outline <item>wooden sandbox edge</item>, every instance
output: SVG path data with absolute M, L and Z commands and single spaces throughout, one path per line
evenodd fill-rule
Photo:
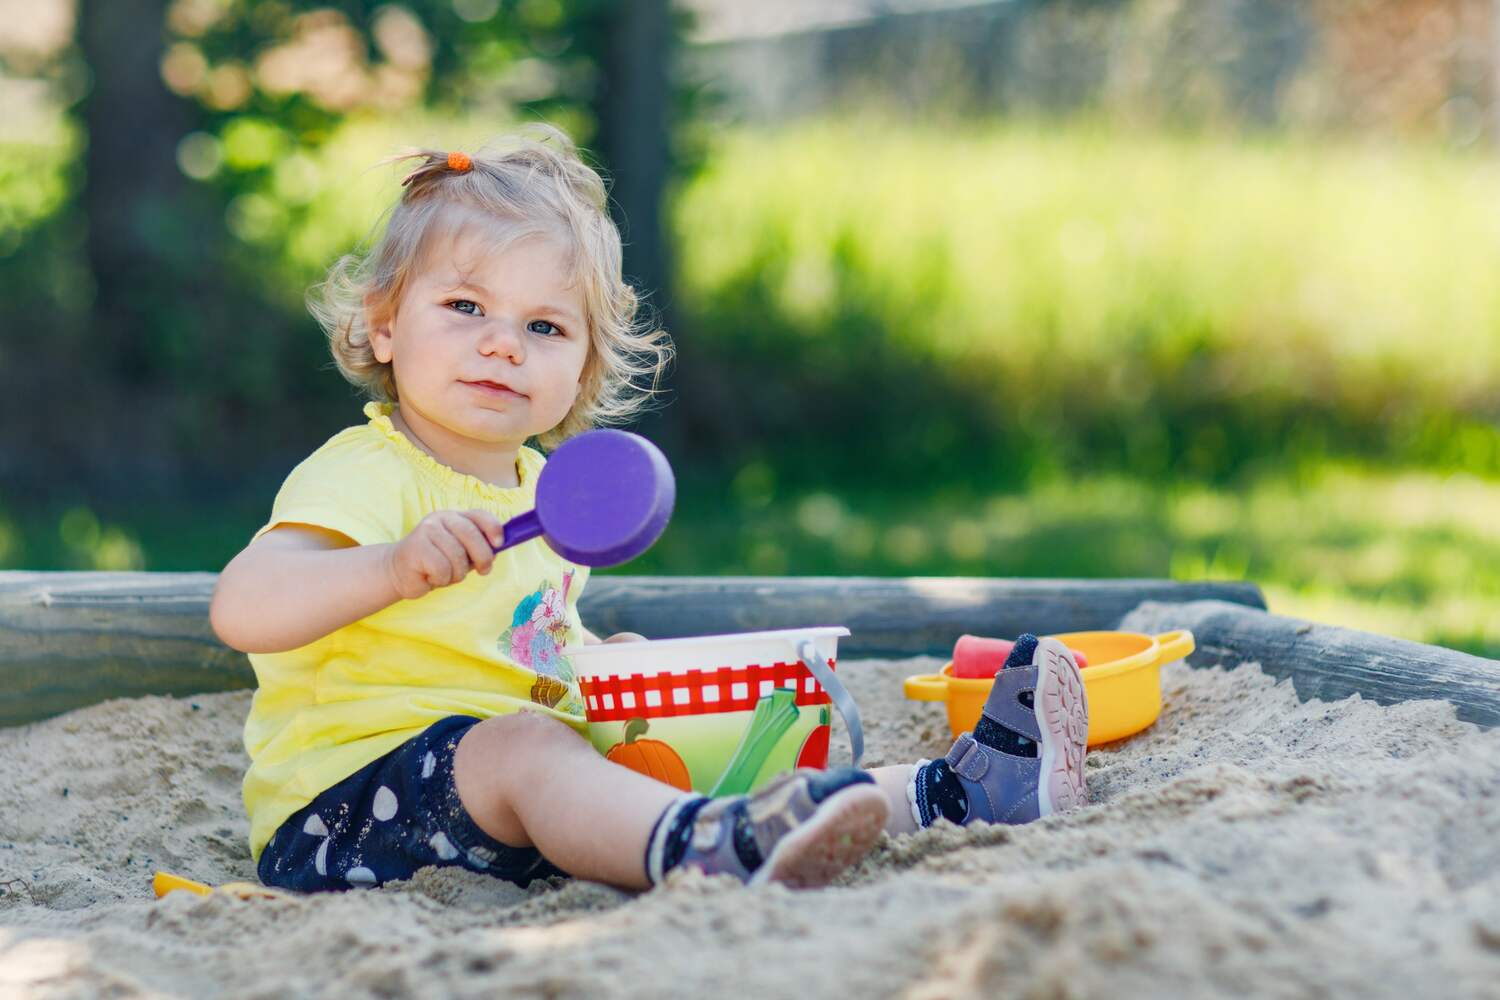
M 853 634 L 840 644 L 840 657 L 897 657 L 944 654 L 961 634 L 1009 635 L 1028 630 L 1042 633 L 1108 628 L 1141 602 L 1215 599 L 1257 608 L 1266 606 L 1259 588 L 1249 583 L 1189 583 L 1154 580 L 1059 580 L 948 578 L 792 577 L 671 577 L 601 575 L 591 579 L 579 603 L 583 620 L 599 635 L 628 630 L 659 638 L 826 624 L 847 625 Z M 217 573 L 40 572 L 0 571 L 0 725 L 20 724 L 112 698 L 148 695 L 185 695 L 251 687 L 255 678 L 245 655 L 221 645 L 209 626 L 208 609 Z
M 1500 662 L 1440 647 L 1340 627 L 1321 625 L 1219 600 L 1199 600 L 1183 603 L 1148 601 L 1125 616 L 1118 625 L 1122 630 L 1155 633 L 1184 628 L 1194 631 L 1197 649 L 1187 660 L 1194 667 L 1232 666 L 1255 661 L 1271 677 L 1290 678 L 1300 699 L 1339 700 L 1356 694 L 1380 704 L 1427 699 L 1447 700 L 1456 707 L 1458 718 L 1489 728 L 1500 726 Z

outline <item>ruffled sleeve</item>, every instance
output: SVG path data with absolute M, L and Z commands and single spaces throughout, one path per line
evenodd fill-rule
M 367 426 L 349 428 L 339 433 L 292 470 L 276 496 L 269 521 L 256 532 L 255 538 L 281 524 L 306 524 L 336 531 L 363 545 L 398 541 L 404 535 L 404 468 L 379 437 Z

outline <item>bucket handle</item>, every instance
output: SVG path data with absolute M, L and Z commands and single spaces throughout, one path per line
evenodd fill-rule
M 811 640 L 806 638 L 796 645 L 796 653 L 826 692 L 844 720 L 851 744 L 853 766 L 858 767 L 863 756 L 864 742 L 862 721 L 855 701 Z
M 945 701 L 948 691 L 947 677 L 940 673 L 936 674 L 913 675 L 906 678 L 903 685 L 903 693 L 907 699 L 917 701 Z
M 1168 632 L 1155 636 L 1158 646 L 1157 666 L 1185 658 L 1196 649 L 1194 634 L 1190 631 L 1183 629 Z

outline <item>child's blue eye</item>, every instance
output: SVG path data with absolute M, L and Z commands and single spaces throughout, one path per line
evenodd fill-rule
M 480 315 L 479 306 L 471 300 L 452 300 L 447 304 L 459 311 L 469 315 Z M 462 308 L 466 306 L 471 308 Z
M 563 331 L 560 328 L 548 321 L 542 320 L 533 320 L 528 324 L 528 328 L 531 332 L 547 336 L 562 335 Z

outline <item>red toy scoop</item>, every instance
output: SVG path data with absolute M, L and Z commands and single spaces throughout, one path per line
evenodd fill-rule
M 1012 640 L 966 635 L 960 637 L 954 648 L 953 661 L 953 676 L 960 678 L 979 679 L 991 679 L 1002 668 L 1014 645 Z M 1085 655 L 1077 650 L 1070 650 L 1081 669 L 1088 666 Z

